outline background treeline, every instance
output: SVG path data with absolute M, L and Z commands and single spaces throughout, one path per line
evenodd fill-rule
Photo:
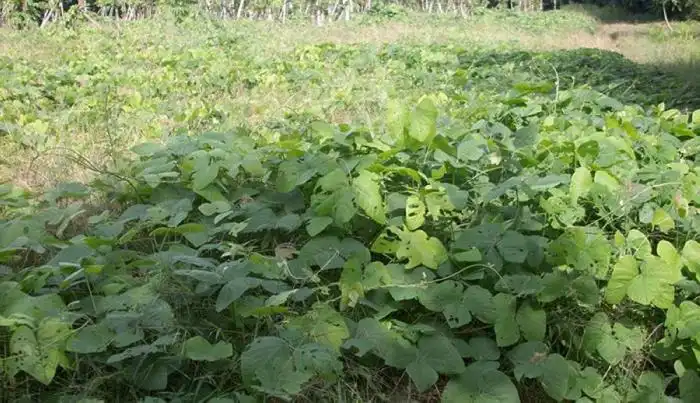
M 157 11 L 165 9 L 174 10 L 182 14 L 204 13 L 225 19 L 281 20 L 308 18 L 319 24 L 335 20 L 350 20 L 356 15 L 384 18 L 399 18 L 413 12 L 436 14 L 448 14 L 465 17 L 490 9 L 499 8 L 522 12 L 548 11 L 569 3 L 600 6 L 615 13 L 622 11 L 634 15 L 643 15 L 648 18 L 667 16 L 682 19 L 700 19 L 700 0 L 588 0 L 572 2 L 568 0 L 0 0 L 0 26 L 23 27 L 36 25 L 43 26 L 58 19 L 69 20 L 78 16 L 86 17 L 84 11 L 97 15 L 125 20 L 131 20 L 155 15 Z

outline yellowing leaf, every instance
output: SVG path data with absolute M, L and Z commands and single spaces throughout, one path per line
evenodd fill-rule
M 661 232 L 666 233 L 675 227 L 675 223 L 671 216 L 662 208 L 655 209 L 655 211 L 651 222 L 652 226 L 658 226 Z
M 379 224 L 386 224 L 386 216 L 384 204 L 380 191 L 379 180 L 379 176 L 363 169 L 358 177 L 353 180 L 353 188 L 356 202 L 361 209 L 371 218 Z
M 438 113 L 437 109 L 431 99 L 426 96 L 415 108 L 410 114 L 409 129 L 409 136 L 417 140 L 423 144 L 432 140 L 436 133 L 436 121 Z
M 411 196 L 406 199 L 405 215 L 406 225 L 409 230 L 415 230 L 422 226 L 425 220 L 425 214 L 426 210 L 425 205 L 422 201 L 419 196 Z
M 582 197 L 586 196 L 593 184 L 593 179 L 590 172 L 587 168 L 583 167 L 577 168 L 572 176 L 569 191 L 572 203 L 577 203 L 578 199 Z
M 612 275 L 607 284 L 605 295 L 606 301 L 612 304 L 619 304 L 627 294 L 627 290 L 631 282 L 639 273 L 638 265 L 634 256 L 626 255 L 621 257 L 615 265 L 613 269 Z
M 422 265 L 432 269 L 437 269 L 438 266 L 447 259 L 447 252 L 440 240 L 434 237 L 430 237 L 422 230 L 412 232 L 408 231 L 401 231 L 399 235 L 401 242 L 395 255 L 400 259 L 406 258 L 409 260 L 406 266 L 407 269 Z

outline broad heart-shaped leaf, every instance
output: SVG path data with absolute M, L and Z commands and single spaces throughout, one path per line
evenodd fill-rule
M 583 167 L 578 167 L 575 171 L 571 178 L 569 193 L 573 204 L 577 203 L 579 198 L 587 195 L 591 188 L 593 184 L 593 179 L 590 172 L 587 168 Z
M 241 370 L 243 381 L 246 385 L 255 386 L 261 391 L 275 396 L 287 398 L 300 392 L 303 384 L 313 376 L 312 371 L 300 371 L 295 368 L 292 347 L 284 340 L 277 337 L 266 336 L 257 338 L 251 342 L 241 356 Z
M 387 365 L 402 369 L 406 367 L 417 358 L 418 350 L 398 333 L 390 329 L 374 318 L 364 318 L 358 322 L 356 331 L 354 337 L 345 343 L 344 347 L 348 349 L 356 349 L 357 356 L 363 356 L 370 352 L 383 359 Z
M 416 231 L 400 231 L 399 235 L 401 242 L 395 255 L 400 259 L 408 258 L 408 262 L 405 267 L 409 269 L 419 265 L 423 265 L 432 269 L 437 269 L 440 264 L 448 258 L 447 252 L 440 240 L 434 237 L 430 237 L 422 230 Z
M 447 280 L 439 283 L 428 284 L 424 289 L 420 290 L 418 297 L 419 302 L 426 308 L 434 312 L 442 312 L 446 306 L 459 303 L 461 301 L 463 294 L 463 287 L 461 283 L 451 280 Z
M 464 369 L 464 363 L 458 351 L 452 344 L 448 338 L 441 334 L 423 335 L 418 342 L 418 353 L 416 359 L 412 363 L 407 366 L 406 370 L 419 391 L 425 391 L 437 381 L 438 377 L 438 373 L 455 374 L 462 372 Z
M 308 234 L 313 237 L 319 234 L 334 221 L 332 217 L 313 217 L 308 221 L 306 228 Z
M 100 352 L 104 352 L 116 336 L 114 332 L 109 327 L 102 323 L 99 323 L 95 325 L 88 325 L 79 329 L 68 341 L 66 345 L 66 350 L 72 352 L 83 354 L 95 353 Z
M 406 201 L 405 214 L 406 227 L 410 230 L 415 230 L 422 226 L 425 220 L 425 214 L 426 210 L 425 205 L 421 199 L 417 196 L 409 196 Z
M 667 309 L 673 304 L 674 294 L 674 288 L 672 284 L 679 280 L 680 272 L 673 269 L 667 265 L 659 258 L 654 256 L 650 256 L 641 264 L 641 273 L 632 280 L 627 290 L 627 294 L 631 300 L 644 305 L 654 305 L 660 308 Z
M 546 313 L 544 309 L 534 307 L 526 300 L 520 307 L 517 312 L 516 319 L 521 331 L 523 337 L 529 341 L 541 341 L 544 339 L 546 331 Z
M 693 370 L 687 370 L 681 377 L 679 382 L 680 396 L 683 402 L 686 403 L 700 402 L 700 376 Z
M 232 280 L 223 286 L 219 292 L 216 302 L 216 311 L 220 312 L 227 308 L 232 303 L 239 299 L 247 290 L 261 285 L 261 280 L 250 277 L 244 277 Z
M 666 314 L 665 326 L 670 334 L 681 339 L 695 338 L 700 343 L 700 306 L 691 301 L 682 301 L 678 307 L 674 306 L 670 307 Z
M 685 244 L 682 250 L 681 254 L 686 265 L 698 275 L 700 275 L 700 243 L 694 240 L 688 240 Z
M 201 190 L 205 188 L 210 184 L 217 178 L 219 170 L 219 163 L 217 162 L 209 161 L 208 163 L 196 171 L 194 173 L 192 177 L 192 188 L 195 190 Z
M 183 346 L 184 350 L 184 356 L 190 360 L 199 361 L 215 361 L 228 358 L 233 355 L 233 348 L 231 343 L 220 341 L 213 345 L 201 336 L 194 336 L 186 341 Z
M 497 249 L 505 261 L 513 263 L 524 263 L 528 254 L 527 239 L 521 234 L 515 231 L 509 231 L 511 230 L 505 232 L 502 238 L 497 244 Z
M 603 389 L 605 385 L 603 377 L 600 375 L 596 369 L 591 367 L 588 367 L 581 371 L 580 377 L 578 382 L 581 386 L 583 392 L 590 397 L 595 399 L 599 398 L 602 394 Z
M 637 402 L 662 403 L 667 401 L 665 393 L 666 386 L 662 377 L 656 373 L 647 371 L 642 373 L 637 380 L 637 389 L 632 395 L 630 400 Z
M 379 224 L 386 224 L 386 216 L 384 202 L 380 192 L 379 176 L 364 169 L 353 181 L 352 185 L 357 205 L 371 218 Z
M 516 318 L 516 298 L 511 295 L 501 293 L 496 295 L 493 299 L 496 311 L 496 321 L 494 327 L 496 335 L 496 340 L 499 347 L 509 346 L 516 343 L 520 338 L 520 332 Z
M 549 245 L 548 254 L 547 258 L 550 263 L 554 265 L 569 265 L 579 271 L 593 275 L 597 278 L 601 279 L 605 279 L 608 273 L 612 252 L 612 246 L 603 233 L 599 229 L 576 227 L 572 227 L 567 229 L 564 233 Z
M 672 217 L 662 208 L 659 208 L 654 212 L 651 223 L 654 227 L 658 226 L 659 230 L 664 233 L 666 233 L 675 227 L 675 223 Z
M 626 255 L 620 257 L 613 269 L 611 277 L 608 282 L 605 294 L 606 302 L 613 304 L 619 304 L 627 294 L 628 287 L 639 273 L 638 264 L 636 258 L 630 255 Z
M 538 378 L 543 374 L 544 368 L 544 364 L 548 356 L 548 348 L 544 343 L 537 341 L 519 344 L 508 353 L 508 358 L 513 363 L 515 379 L 519 380 L 523 378 Z
M 520 400 L 517 389 L 508 376 L 498 370 L 498 363 L 494 362 L 487 362 L 479 361 L 468 366 L 463 373 L 451 379 L 446 386 L 442 395 L 442 403 L 465 403 L 469 402 L 478 403 L 519 403 Z
M 26 326 L 19 326 L 13 331 L 9 341 L 9 356 L 5 362 L 9 374 L 13 376 L 20 371 L 24 371 L 38 381 L 45 385 L 50 384 L 55 375 L 58 365 L 66 365 L 67 359 L 63 352 L 63 346 L 70 330 L 68 326 L 53 318 L 46 318 L 40 324 L 36 333 L 30 328 Z
M 461 338 L 456 346 L 459 350 L 461 355 L 464 357 L 472 358 L 477 361 L 497 361 L 500 357 L 500 350 L 494 340 L 489 337 L 473 337 L 468 342 L 464 342 Z
M 569 375 L 570 368 L 565 358 L 558 354 L 552 354 L 547 357 L 542 367 L 542 374 L 540 378 L 540 381 L 546 393 L 556 401 L 560 401 L 564 399 L 569 387 Z
M 339 350 L 345 339 L 350 338 L 349 330 L 343 316 L 327 303 L 317 302 L 312 307 L 305 315 L 290 319 L 288 327 L 298 329 L 310 339 L 320 344 L 329 346 L 335 350 Z
M 493 297 L 489 291 L 479 286 L 469 286 L 465 292 L 464 297 L 464 303 L 478 320 L 488 324 L 493 324 L 498 320 L 499 314 L 499 308 L 496 304 Z
M 438 114 L 437 109 L 431 99 L 425 96 L 418 104 L 410 114 L 408 135 L 421 143 L 426 143 L 432 140 L 436 134 L 436 122 Z
M 591 318 L 584 331 L 582 342 L 582 346 L 583 350 L 590 354 L 597 352 L 604 360 L 611 364 L 616 364 L 624 358 L 627 352 L 626 344 L 620 341 L 613 333 L 613 329 L 606 314 L 602 312 L 598 312 Z
M 678 252 L 673 245 L 669 242 L 665 240 L 661 240 L 657 245 L 656 250 L 657 254 L 662 260 L 664 264 L 668 265 L 671 272 L 677 275 L 677 281 L 682 280 L 682 275 L 681 270 L 683 266 L 682 258 Z

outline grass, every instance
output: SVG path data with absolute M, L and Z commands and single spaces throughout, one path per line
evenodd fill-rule
M 27 80 L 37 94 L 28 94 L 34 105 L 16 105 L 7 100 L 0 118 L 7 126 L 0 134 L 0 149 L 6 157 L 0 164 L 0 183 L 9 180 L 32 189 L 67 179 L 87 179 L 92 174 L 66 156 L 66 149 L 76 151 L 88 161 L 105 161 L 143 139 L 155 139 L 175 130 L 202 131 L 244 124 L 259 126 L 262 122 L 284 119 L 286 114 L 307 113 L 339 123 L 353 118 L 371 122 L 378 116 L 388 95 L 397 91 L 390 67 L 372 65 L 360 73 L 352 65 L 312 77 L 306 86 L 290 86 L 269 70 L 269 66 L 294 60 L 294 53 L 305 46 L 325 43 L 356 44 L 367 47 L 389 44 L 440 45 L 491 50 L 495 52 L 516 50 L 537 51 L 584 48 L 593 48 L 616 52 L 637 63 L 658 67 L 682 76 L 693 86 L 699 81 L 700 43 L 697 39 L 699 23 L 678 23 L 674 32 L 667 32 L 661 23 L 604 23 L 581 9 L 573 8 L 538 14 L 489 12 L 466 19 L 430 17 L 414 15 L 395 21 L 377 21 L 365 18 L 358 21 L 317 27 L 299 21 L 284 25 L 263 22 L 227 23 L 199 20 L 179 24 L 164 16 L 157 21 L 91 24 L 74 29 L 54 28 L 20 32 L 0 31 L 0 55 L 6 86 L 21 85 Z M 51 91 L 52 80 L 77 69 L 83 71 L 84 82 L 78 80 L 80 99 L 71 100 L 42 97 L 42 92 Z M 186 74 L 203 77 L 188 87 L 188 95 L 176 92 L 165 63 L 187 59 L 186 73 L 176 78 L 187 81 Z M 264 85 L 247 88 L 245 82 L 265 76 Z M 212 77 L 228 68 L 229 77 Z M 450 59 L 452 55 L 444 54 L 434 57 Z M 158 89 L 150 85 L 154 80 L 160 83 Z

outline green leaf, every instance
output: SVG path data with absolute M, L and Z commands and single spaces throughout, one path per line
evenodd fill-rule
M 330 346 L 314 343 L 310 343 L 294 349 L 294 361 L 296 370 L 305 373 L 312 372 L 312 373 L 328 379 L 335 379 L 337 375 L 342 374 L 343 366 L 339 359 L 340 357 L 339 353 Z
M 679 384 L 680 393 L 680 397 L 684 403 L 692 403 L 700 401 L 700 376 L 693 370 L 687 370 L 680 379 Z M 700 111 L 698 114 L 700 118 Z
M 223 286 L 219 292 L 216 302 L 216 311 L 220 312 L 227 308 L 232 303 L 239 299 L 247 290 L 259 286 L 261 283 L 259 279 L 247 277 L 233 279 Z
M 387 365 L 398 368 L 405 368 L 417 358 L 418 351 L 415 347 L 399 334 L 389 328 L 374 318 L 364 318 L 358 322 L 356 331 L 354 337 L 346 342 L 344 348 L 357 348 L 357 356 L 363 356 L 371 351 L 371 352 L 384 360 Z
M 528 378 L 539 378 L 543 373 L 544 369 L 544 365 L 548 356 L 548 350 L 545 344 L 541 342 L 536 341 L 519 344 L 508 353 L 509 360 L 513 363 L 514 369 L 514 375 L 517 380 L 521 380 L 523 377 Z
M 606 301 L 612 304 L 619 304 L 627 294 L 628 287 L 637 276 L 638 276 L 639 272 L 637 261 L 634 256 L 628 255 L 620 257 L 613 269 L 612 275 L 607 284 L 605 295 Z
M 333 223 L 333 218 L 329 217 L 312 217 L 309 221 L 306 227 L 307 233 L 313 237 L 319 234 L 326 228 Z
M 605 386 L 604 379 L 598 372 L 595 368 L 590 367 L 586 367 L 581 373 L 579 381 L 582 387 L 582 391 L 587 395 L 592 398 L 597 399 L 601 397 L 603 389 Z
M 485 323 L 491 324 L 496 322 L 499 314 L 498 309 L 493 297 L 489 291 L 479 286 L 469 286 L 465 292 L 464 297 L 465 304 L 476 318 Z
M 539 129 L 537 125 L 533 123 L 529 125 L 524 127 L 517 130 L 514 135 L 513 145 L 519 149 L 536 145 L 538 141 L 538 131 Z
M 637 389 L 631 398 L 631 400 L 637 402 L 660 403 L 667 401 L 665 393 L 666 386 L 661 376 L 653 372 L 643 372 L 639 377 L 637 381 Z
M 436 131 L 436 121 L 438 114 L 437 109 L 431 99 L 425 96 L 418 104 L 410 114 L 408 135 L 421 143 L 426 143 L 430 141 L 435 137 Z
M 417 359 L 406 367 L 406 371 L 420 393 L 425 391 L 436 383 L 439 377 L 438 373 L 429 365 Z
M 464 161 L 476 161 L 480 159 L 485 153 L 486 146 L 486 142 L 484 139 L 480 139 L 468 138 L 460 143 L 457 148 L 457 159 Z
M 499 347 L 505 347 L 517 343 L 520 338 L 520 332 L 516 318 L 516 299 L 514 296 L 502 293 L 498 293 L 493 299 L 494 304 L 497 316 L 496 321 L 494 326 L 496 335 L 496 341 Z
M 676 274 L 666 264 L 654 264 L 661 262 L 661 259 L 651 259 L 642 263 L 640 275 L 636 276 L 630 284 L 627 290 L 627 294 L 631 300 L 644 305 L 654 305 L 660 308 L 667 309 L 673 304 L 674 294 L 673 283 L 676 278 Z
M 700 275 L 700 243 L 694 240 L 688 240 L 685 244 L 682 250 L 681 255 L 687 266 L 692 270 L 698 275 Z
M 255 338 L 241 355 L 241 371 L 243 380 L 246 385 L 260 384 L 258 388 L 268 394 L 285 398 L 298 394 L 301 390 L 303 385 L 314 375 L 312 371 L 298 370 L 295 366 L 292 348 L 285 340 L 277 337 L 266 336 Z
M 339 280 L 339 284 L 341 295 L 340 307 L 342 311 L 348 307 L 354 307 L 360 298 L 364 296 L 364 291 L 362 283 L 362 266 L 356 259 L 350 259 L 344 266 Z
M 211 362 L 228 358 L 233 355 L 233 348 L 231 343 L 220 341 L 213 345 L 201 336 L 196 336 L 187 340 L 183 345 L 185 357 L 191 360 L 198 361 L 209 361 Z
M 421 264 L 432 269 L 437 269 L 440 264 L 448 258 L 447 252 L 440 240 L 434 237 L 430 237 L 422 230 L 416 231 L 401 231 L 399 235 L 401 242 L 396 253 L 397 258 L 402 259 L 407 258 L 408 262 L 406 266 L 407 269 L 413 268 Z
M 201 190 L 205 188 L 210 184 L 217 178 L 219 170 L 219 163 L 210 161 L 207 165 L 198 170 L 193 174 L 192 181 L 192 186 L 194 190 Z
M 458 351 L 447 337 L 441 334 L 437 333 L 436 334 L 424 335 L 418 340 L 418 351 L 420 359 L 429 365 L 438 372 L 444 374 L 457 374 L 462 372 L 465 368 L 464 363 Z
M 481 403 L 519 403 L 520 399 L 517 390 L 509 377 L 498 370 L 498 364 L 493 362 L 477 362 L 468 366 L 464 372 L 449 381 L 444 390 L 442 396 L 442 403 L 464 403 L 468 402 Z
M 590 172 L 587 168 L 583 167 L 578 167 L 575 171 L 571 178 L 570 186 L 569 190 L 569 194 L 571 198 L 572 204 L 576 204 L 579 198 L 587 195 L 591 188 L 593 184 L 593 180 Z
M 345 340 L 349 338 L 350 334 L 347 325 L 343 316 L 328 304 L 321 302 L 317 302 L 312 307 L 305 315 L 289 319 L 289 327 L 300 330 L 304 334 L 310 339 L 320 344 L 328 346 L 338 351 Z
M 391 144 L 399 148 L 403 147 L 404 139 L 404 131 L 408 124 L 408 112 L 406 107 L 401 102 L 391 99 L 387 105 L 387 114 L 386 127 L 388 136 Z
M 500 350 L 494 340 L 489 337 L 473 337 L 467 342 L 462 344 L 459 348 L 463 357 L 470 357 L 477 361 L 497 361 L 500 357 Z
M 41 337 L 37 337 L 32 329 L 26 326 L 19 326 L 13 332 L 9 341 L 9 348 L 10 356 L 6 359 L 6 363 L 9 373 L 14 374 L 20 371 L 24 371 L 38 381 L 45 385 L 50 384 L 54 377 L 59 363 L 64 362 L 66 359 L 59 348 L 61 344 L 42 343 Z M 41 332 L 41 328 L 37 331 Z
M 419 301 L 426 309 L 436 312 L 440 312 L 444 310 L 446 306 L 453 304 L 458 304 L 461 300 L 463 293 L 463 289 L 462 284 L 451 280 L 447 280 L 439 283 L 428 284 L 425 288 L 421 290 L 418 296 Z
M 357 205 L 371 218 L 379 224 L 386 224 L 386 215 L 383 200 L 380 191 L 379 180 L 379 176 L 368 171 L 361 171 L 358 177 L 353 180 L 353 188 Z
M 67 342 L 66 347 L 66 351 L 84 354 L 104 352 L 115 337 L 115 333 L 107 326 L 100 324 L 94 325 L 90 325 L 80 328 Z
M 552 354 L 547 357 L 542 368 L 542 374 L 540 381 L 546 393 L 556 401 L 560 401 L 564 399 L 569 387 L 569 365 L 564 357 L 558 354 Z
M 438 377 L 438 373 L 455 374 L 462 372 L 464 369 L 464 364 L 458 350 L 454 347 L 448 338 L 439 334 L 425 335 L 420 338 L 418 342 L 418 354 L 415 360 L 407 366 L 406 370 L 420 392 L 425 391 L 437 381 Z
M 422 226 L 425 220 L 425 215 L 426 209 L 424 204 L 420 197 L 416 196 L 409 196 L 406 201 L 405 213 L 405 217 L 406 225 L 409 230 L 415 230 Z
M 666 233 L 675 227 L 675 223 L 672 217 L 662 208 L 657 208 L 654 213 L 651 222 L 652 226 L 658 226 L 661 232 Z
M 524 338 L 529 341 L 540 341 L 544 340 L 546 329 L 546 311 L 540 308 L 534 308 L 527 300 L 519 308 L 516 315 L 516 319 Z
M 614 194 L 619 191 L 620 187 L 619 181 L 612 175 L 605 171 L 600 170 L 595 172 L 594 179 L 594 183 L 602 185 L 610 192 Z
M 511 230 L 505 232 L 502 238 L 497 244 L 497 248 L 504 260 L 513 263 L 524 263 L 528 254 L 527 239 L 521 234 Z

